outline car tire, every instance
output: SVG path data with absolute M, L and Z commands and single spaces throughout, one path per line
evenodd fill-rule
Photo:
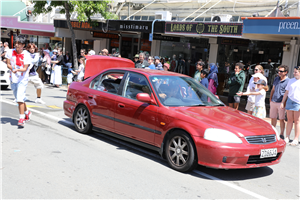
M 182 131 L 174 131 L 168 138 L 165 147 L 165 154 L 169 165 L 174 169 L 181 172 L 185 172 L 192 171 L 197 165 L 197 160 L 195 150 L 192 139 L 191 138 L 186 132 Z
M 6 90 L 8 87 L 8 85 L 1 85 L 1 90 Z
M 88 109 L 84 105 L 80 105 L 80 106 L 76 108 L 75 113 L 73 120 L 73 121 L 75 125 L 75 129 L 79 132 L 83 134 L 89 134 L 92 130 L 92 126 L 90 116 Z

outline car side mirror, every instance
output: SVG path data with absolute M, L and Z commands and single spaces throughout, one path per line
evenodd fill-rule
M 156 105 L 155 101 L 152 99 L 148 93 L 138 93 L 136 97 L 137 100 L 145 103 L 152 104 Z

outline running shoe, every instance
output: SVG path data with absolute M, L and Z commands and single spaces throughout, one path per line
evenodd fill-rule
M 18 126 L 23 127 L 24 127 L 25 123 L 25 119 L 21 118 L 20 120 L 19 118 L 18 125 Z
M 28 114 L 25 114 L 25 121 L 29 122 L 32 114 L 31 111 L 28 111 Z

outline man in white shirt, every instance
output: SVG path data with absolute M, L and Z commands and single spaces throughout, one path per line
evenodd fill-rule
M 18 104 L 19 108 L 19 110 L 20 118 L 18 122 L 18 126 L 23 127 L 24 127 L 26 121 L 30 121 L 31 113 L 32 112 L 28 111 L 25 101 L 26 90 L 28 82 L 29 70 L 29 65 L 31 64 L 31 60 L 30 56 L 27 51 L 23 49 L 25 45 L 25 40 L 23 40 L 16 38 L 18 39 L 15 44 L 15 49 L 11 49 L 7 51 L 5 56 L 7 60 L 7 66 L 10 70 L 11 84 L 11 88 Z

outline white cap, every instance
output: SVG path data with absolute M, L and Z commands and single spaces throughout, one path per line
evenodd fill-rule
M 58 52 L 55 48 L 53 51 L 54 52 Z
M 251 76 L 255 77 L 258 77 L 259 79 L 263 79 L 264 77 L 265 76 L 261 73 L 256 73 Z
M 88 53 L 88 55 L 95 55 L 95 51 L 94 50 L 90 50 Z

